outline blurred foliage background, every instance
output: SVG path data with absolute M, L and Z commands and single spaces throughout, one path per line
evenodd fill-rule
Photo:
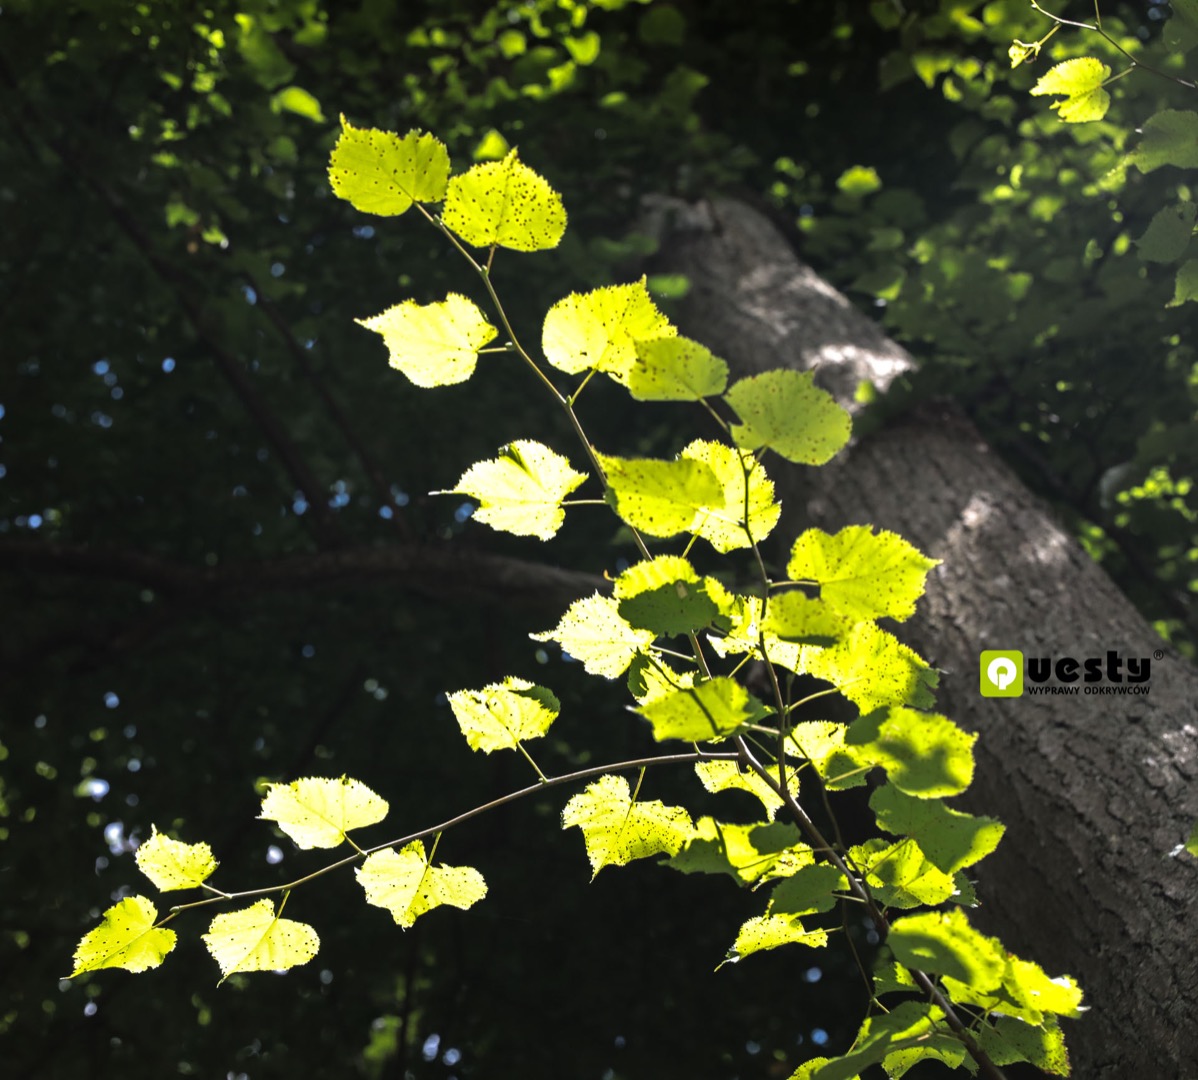
M 550 683 L 566 706 L 542 766 L 556 770 L 645 751 L 648 735 L 624 716 L 618 685 L 606 696 L 526 638 L 556 621 L 556 609 L 373 570 L 369 554 L 400 546 L 541 560 L 542 549 L 472 527 L 458 499 L 426 497 L 511 438 L 570 439 L 525 376 L 485 364 L 468 386 L 420 393 L 387 368 L 379 342 L 352 322 L 408 297 L 429 301 L 474 285 L 447 245 L 416 221 L 365 218 L 331 196 L 324 171 L 342 112 L 357 125 L 435 131 L 461 168 L 514 146 L 563 193 L 572 221 L 556 253 L 498 259 L 495 283 L 532 342 L 546 307 L 566 292 L 628 277 L 654 246 L 634 225 L 642 194 L 735 194 L 768 211 L 808 262 L 875 314 L 922 366 L 870 411 L 878 425 L 925 397 L 952 395 L 1170 641 L 1194 656 L 1198 569 L 1193 308 L 1170 306 L 1172 274 L 1136 259 L 1135 244 L 1160 206 L 1192 197 L 1193 177 L 1168 168 L 1144 176 L 1123 163 L 1140 121 L 1163 107 L 1186 108 L 1193 91 L 1140 71 L 1110 87 L 1116 104 L 1104 122 L 1067 126 L 1027 91 L 1048 62 L 1088 52 L 1118 65 L 1118 52 L 1086 33 L 1059 32 L 1036 65 L 1010 68 L 1011 40 L 1037 41 L 1051 25 L 1024 0 L 757 0 L 427 0 L 55 0 L 4 0 L 0 12 L 0 554 L 0 838 L 0 1031 L 11 1076 L 401 1076 L 786 1077 L 803 1058 L 848 1044 L 865 996 L 848 952 L 767 955 L 711 973 L 754 903 L 730 882 L 683 878 L 646 865 L 589 878 L 580 843 L 557 828 L 562 796 L 528 801 L 445 836 L 438 857 L 482 868 L 492 892 L 474 912 L 437 911 L 405 934 L 363 900 L 348 874 L 296 893 L 287 913 L 320 929 L 321 956 L 287 976 L 234 977 L 219 990 L 197 916 L 158 972 L 64 980 L 76 940 L 121 891 L 142 888 L 129 851 L 151 826 L 214 844 L 228 888 L 286 880 L 317 864 L 255 817 L 258 781 L 349 773 L 391 800 L 391 818 L 369 842 L 434 823 L 528 781 L 522 762 L 467 754 L 443 696 L 515 673 Z M 1185 71 L 1163 4 L 1102 4 L 1105 30 L 1167 72 Z M 548 560 L 597 575 L 630 554 L 616 530 L 573 514 Z M 589 432 L 610 449 L 662 449 L 676 420 L 629 421 L 615 393 L 587 401 Z M 649 778 L 647 797 L 695 796 L 693 777 Z M 666 308 L 686 282 L 651 279 Z

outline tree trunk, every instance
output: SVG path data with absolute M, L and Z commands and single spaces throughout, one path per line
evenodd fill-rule
M 1147 1071 L 1153 1076 L 1198 1077 L 1198 970 L 1188 912 L 1198 879 L 1198 860 L 1177 850 L 1198 815 L 1198 671 L 1165 645 L 1103 572 L 988 447 L 955 405 L 926 409 L 855 443 L 830 466 L 814 471 L 767 463 L 783 498 L 786 516 L 775 535 L 789 539 L 811 524 L 831 531 L 859 522 L 894 530 L 943 563 L 933 573 L 918 615 L 899 629 L 900 637 L 941 670 L 939 709 L 979 734 L 977 779 L 962 806 L 1003 819 L 1008 831 L 998 851 L 981 865 L 976 924 L 1054 975 L 1068 972 L 1080 980 L 1090 1012 L 1065 1025 L 1076 1077 L 1124 1079 Z M 758 213 L 730 200 L 690 207 L 661 200 L 651 206 L 662 241 L 661 268 L 688 274 L 692 285 L 679 326 L 728 360 L 738 375 L 781 366 L 818 367 L 818 379 L 852 410 L 852 390 L 863 377 L 882 387 L 915 361 L 796 257 L 786 242 Z M 1113 684 L 1077 682 L 1078 695 L 983 698 L 979 691 L 979 651 L 1018 648 L 1028 657 L 1152 658 L 1147 696 L 1087 696 L 1086 690 Z

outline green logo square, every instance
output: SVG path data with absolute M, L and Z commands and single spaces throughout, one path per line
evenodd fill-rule
M 980 694 L 985 697 L 1017 697 L 1023 695 L 1024 675 L 1024 658 L 1022 652 L 1017 650 L 985 650 L 980 653 Z

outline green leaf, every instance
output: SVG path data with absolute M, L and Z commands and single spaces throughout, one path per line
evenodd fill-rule
M 1185 843 L 1185 850 L 1192 855 L 1198 856 L 1198 822 L 1191 829 L 1190 833 Z
M 560 196 L 545 179 L 519 161 L 514 148 L 502 160 L 478 164 L 449 182 L 442 216 L 446 226 L 467 242 L 478 247 L 497 246 L 525 252 L 550 249 L 558 245 L 566 229 L 567 215 Z
M 768 715 L 768 710 L 739 683 L 725 676 L 718 676 L 687 688 L 663 695 L 638 710 L 651 723 L 655 740 L 680 739 L 691 741 L 717 741 Z
M 770 598 L 763 627 L 766 634 L 786 641 L 823 646 L 830 646 L 851 628 L 852 622 L 835 611 L 822 600 L 811 598 L 796 590 L 774 594 Z
M 1075 123 L 1099 120 L 1105 116 L 1110 104 L 1110 96 L 1102 86 L 1112 73 L 1110 67 L 1091 57 L 1078 57 L 1059 63 L 1042 76 L 1030 92 L 1034 96 L 1049 94 L 1066 95 L 1064 100 L 1052 103 L 1063 121 Z
M 357 129 L 342 115 L 342 131 L 332 152 L 328 171 L 332 189 L 337 196 L 348 201 L 358 210 L 382 216 L 394 216 L 406 212 L 414 202 L 437 202 L 445 197 L 450 164 L 446 146 L 433 136 L 414 129 L 401 139 L 397 134 L 374 129 Z
M 1130 154 L 1130 162 L 1146 173 L 1166 165 L 1182 168 L 1198 168 L 1198 111 L 1164 110 L 1148 118 L 1141 127 L 1142 138 L 1137 148 Z
M 730 432 L 735 443 L 743 449 L 769 448 L 790 461 L 803 464 L 818 465 L 826 463 L 848 442 L 851 432 L 850 416 L 830 394 L 814 385 L 814 373 L 782 369 L 769 371 L 738 381 L 724 395 L 743 423 L 731 425 Z
M 723 497 L 723 490 L 713 470 L 704 463 L 684 458 L 668 461 L 648 459 L 627 459 L 597 454 L 597 458 L 606 475 L 613 507 L 620 518 L 635 529 L 654 537 L 665 538 L 690 529 L 703 508 L 717 504 Z
M 287 111 L 317 123 L 323 123 L 325 119 L 318 100 L 308 91 L 298 86 L 289 86 L 272 95 L 270 106 L 273 113 Z
M 627 369 L 624 382 L 633 398 L 644 401 L 696 401 L 723 393 L 727 383 L 728 365 L 700 344 L 682 336 L 634 340 L 635 362 Z
M 906 540 L 894 533 L 884 530 L 875 534 L 871 526 L 847 526 L 832 536 L 819 529 L 808 529 L 794 542 L 787 567 L 787 576 L 796 581 L 813 581 L 819 585 L 821 599 L 855 621 L 889 617 L 901 622 L 914 613 L 917 599 L 923 594 L 927 573 L 941 562 L 925 556 Z
M 749 532 L 753 541 L 760 542 L 768 536 L 780 518 L 781 506 L 774 498 L 774 487 L 760 463 L 755 461 L 750 451 L 739 451 L 718 442 L 695 440 L 682 449 L 680 457 L 702 463 L 713 471 L 722 491 L 717 501 L 701 507 L 689 530 L 709 543 L 721 553 L 751 546 Z M 748 487 L 746 500 L 746 469 L 748 473 Z
M 501 683 L 489 685 L 478 691 L 464 690 L 448 694 L 447 699 L 470 748 L 488 753 L 500 749 L 517 749 L 522 741 L 543 737 L 560 712 L 560 701 L 549 690 L 522 679 L 508 676 Z
M 619 615 L 617 600 L 597 594 L 578 600 L 571 605 L 553 630 L 529 636 L 536 641 L 556 641 L 569 655 L 582 662 L 587 673 L 613 679 L 623 673 L 635 657 L 643 653 L 655 638 L 654 631 L 635 628 Z
M 853 746 L 846 745 L 847 726 L 833 721 L 803 721 L 793 725 L 786 741 L 786 752 L 811 761 L 829 791 L 842 790 L 865 785 L 871 762 Z
M 888 1012 L 867 1018 L 860 1028 L 850 1051 L 842 1057 L 832 1060 L 821 1058 L 808 1061 L 793 1074 L 792 1080 L 856 1080 L 868 1067 L 889 1062 L 892 1055 L 909 1049 L 917 1054 L 908 1064 L 899 1059 L 894 1063 L 905 1070 L 921 1056 L 937 1060 L 946 1060 L 940 1055 L 962 1049 L 959 1041 L 944 1033 L 944 1014 L 938 1007 L 926 1002 L 909 1001 L 900 1003 Z M 890 1072 L 888 1066 L 886 1075 L 902 1075 Z
M 742 790 L 751 794 L 761 802 L 770 820 L 774 820 L 777 810 L 784 805 L 782 799 L 766 780 L 750 769 L 743 768 L 738 761 L 717 760 L 696 763 L 695 771 L 707 791 L 714 793 L 729 790 Z M 770 770 L 776 781 L 777 773 L 776 767 Z
M 646 704 L 683 688 L 693 685 L 695 675 L 694 671 L 678 672 L 669 667 L 660 656 L 650 656 L 643 653 L 637 655 L 628 670 L 628 684 L 630 692 L 639 704 Z
M 302 849 L 337 847 L 345 839 L 347 831 L 380 822 L 388 813 L 388 803 L 359 781 L 343 776 L 339 779 L 317 778 L 301 778 L 289 784 L 268 784 L 259 819 L 274 821 Z
M 899 707 L 879 710 L 859 718 L 849 729 L 845 740 L 856 755 L 886 769 L 892 783 L 903 792 L 921 798 L 939 798 L 960 794 L 972 782 L 974 766 L 973 747 L 978 735 L 967 733 L 944 716 Z
M 144 896 L 134 896 L 123 899 L 105 911 L 101 924 L 90 931 L 80 940 L 74 955 L 75 966 L 70 977 L 105 968 L 120 968 L 133 972 L 139 972 L 158 967 L 175 946 L 176 934 L 171 929 L 154 927 L 158 914 L 154 904 Z
M 632 860 L 664 853 L 675 855 L 694 833 L 694 826 L 684 808 L 667 806 L 658 801 L 635 802 L 631 797 L 627 779 L 612 775 L 605 775 L 569 800 L 562 814 L 562 828 L 579 827 L 583 834 L 588 857 L 595 876 L 605 865 L 625 865 Z
M 1048 1024 L 1043 1027 L 1030 1025 L 1013 1018 L 1002 1017 L 993 1027 L 985 1023 L 974 1033 L 979 1045 L 996 1065 L 1002 1066 L 1027 1061 L 1049 1075 L 1071 1076 L 1071 1068 L 1063 1034 L 1057 1024 Z
M 1142 261 L 1168 263 L 1178 261 L 1186 251 L 1193 233 L 1195 221 L 1198 217 L 1198 204 L 1188 201 L 1182 201 L 1176 205 L 1163 207 L 1156 212 L 1145 232 L 1136 242 L 1138 256 Z
M 416 386 L 427 388 L 457 384 L 467 381 L 475 370 L 479 350 L 496 336 L 496 331 L 473 302 L 457 293 L 449 293 L 445 301 L 423 305 L 409 300 L 393 306 L 376 316 L 355 320 L 360 325 L 381 335 L 389 351 L 389 365 L 400 371 Z
M 1172 17 L 1165 24 L 1161 38 L 1170 50 L 1183 54 L 1198 44 L 1198 0 L 1171 0 Z
M 1176 307 L 1186 302 L 1198 300 L 1198 259 L 1189 259 L 1181 266 L 1176 275 L 1174 296 L 1167 306 Z
M 952 978 L 967 985 L 976 992 L 984 993 L 999 986 L 1006 966 L 1004 952 L 997 942 L 979 933 L 971 927 L 965 914 L 958 907 L 942 912 L 928 912 L 904 917 L 893 923 L 887 941 L 897 960 L 906 967 Z
M 280 971 L 305 964 L 317 954 L 320 942 L 318 934 L 310 925 L 276 916 L 273 901 L 263 898 L 244 910 L 216 915 L 202 940 L 222 971 L 221 984 L 233 973 L 256 971 Z
M 197 887 L 213 873 L 218 865 L 208 844 L 204 843 L 188 844 L 170 838 L 157 832 L 156 826 L 152 825 L 152 836 L 138 847 L 135 856 L 138 867 L 160 891 L 168 891 Z
M 910 908 L 926 905 L 937 905 L 953 899 L 958 889 L 954 878 L 940 870 L 928 860 L 916 842 L 908 838 L 892 844 L 879 837 L 850 849 L 849 855 L 852 862 L 864 872 L 867 885 L 875 901 L 886 907 Z
M 646 340 L 675 337 L 677 331 L 654 305 L 643 277 L 639 282 L 602 287 L 583 294 L 573 293 L 554 304 L 547 313 L 543 324 L 542 349 L 549 364 L 564 372 L 574 374 L 596 369 L 623 383 L 637 360 L 637 343 Z
M 634 564 L 616 578 L 614 592 L 619 602 L 618 612 L 633 626 L 654 631 L 658 635 L 677 635 L 700 629 L 710 624 L 718 612 L 716 605 L 708 595 L 706 581 L 698 575 L 684 558 L 668 555 Z
M 732 824 L 719 822 L 705 815 L 696 824 L 694 832 L 681 850 L 664 864 L 682 873 L 727 874 L 742 884 L 752 884 L 776 872 L 783 861 L 793 863 L 799 860 L 812 861 L 810 848 L 800 843 L 798 831 L 794 826 L 777 824 Z
M 994 850 L 1005 832 L 1005 827 L 994 818 L 976 817 L 950 809 L 937 799 L 922 799 L 906 794 L 892 784 L 887 784 L 873 792 L 869 805 L 874 810 L 880 827 L 895 835 L 912 837 L 933 864 L 946 873 L 952 874 L 963 868 L 974 865 Z
M 889 704 L 910 704 L 925 708 L 933 704 L 931 689 L 937 682 L 937 675 L 909 648 L 871 622 L 855 624 L 844 639 L 831 647 L 820 649 L 809 647 L 805 650 L 803 660 L 808 674 L 827 681 L 864 712 Z
M 831 910 L 838 900 L 837 891 L 847 891 L 848 883 L 845 877 L 835 866 L 820 863 L 800 868 L 775 886 L 770 896 L 769 913 L 774 914 L 801 915 Z
M 741 927 L 734 943 L 727 955 L 725 963 L 734 963 L 753 953 L 776 948 L 788 944 L 799 944 L 814 948 L 822 947 L 827 944 L 827 932 L 822 929 L 808 929 L 803 926 L 800 917 L 792 915 L 768 914 L 749 919 Z
M 585 481 L 586 475 L 573 469 L 567 459 L 541 443 L 531 440 L 518 440 L 500 448 L 497 458 L 475 463 L 462 475 L 454 489 L 432 494 L 463 494 L 479 500 L 480 506 L 473 517 L 497 530 L 523 536 L 534 536 L 546 542 L 554 536 L 564 521 L 563 499 Z
M 370 854 L 355 874 L 365 893 L 367 902 L 390 911 L 396 923 L 405 928 L 410 928 L 419 916 L 439 906 L 448 905 L 464 910 L 469 908 L 487 895 L 487 886 L 481 872 L 469 866 L 432 866 L 427 859 L 423 843 L 416 839 L 399 851 L 389 848 Z

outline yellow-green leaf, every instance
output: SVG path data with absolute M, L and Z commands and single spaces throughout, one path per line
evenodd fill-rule
M 875 812 L 879 826 L 892 834 L 912 837 L 933 864 L 949 875 L 978 862 L 997 848 L 1006 828 L 994 818 L 977 817 L 951 809 L 938 799 L 920 799 L 903 792 L 893 784 L 886 784 L 875 791 L 868 804 Z
M 398 852 L 391 848 L 370 854 L 355 874 L 364 889 L 368 903 L 387 909 L 398 925 L 407 929 L 421 915 L 439 906 L 448 905 L 466 910 L 487 895 L 487 886 L 481 873 L 470 866 L 433 866 L 428 862 L 422 841 L 415 840 Z
M 912 908 L 924 905 L 938 905 L 952 899 L 958 891 L 954 877 L 943 872 L 927 859 L 916 841 L 908 838 L 892 843 L 879 837 L 850 849 L 851 864 L 861 868 L 875 902 L 887 907 Z
M 90 931 L 80 940 L 74 955 L 75 966 L 70 977 L 105 968 L 121 968 L 134 973 L 156 968 L 176 945 L 176 933 L 170 929 L 154 927 L 158 914 L 154 904 L 144 896 L 132 896 L 122 900 L 105 911 L 101 924 Z
M 738 761 L 717 760 L 696 763 L 695 770 L 706 790 L 713 793 L 728 790 L 742 790 L 751 794 L 761 802 L 770 820 L 774 820 L 777 811 L 783 804 L 782 799 L 766 780 L 753 771 L 742 767 Z M 778 771 L 775 766 L 769 770 L 776 780 Z M 797 785 L 790 776 L 790 785 L 792 792 Z
M 671 461 L 647 459 L 629 459 L 596 455 L 606 475 L 615 511 L 621 519 L 639 531 L 658 538 L 666 538 L 690 529 L 704 508 L 720 504 L 723 499 L 723 489 L 712 469 L 703 462 L 682 458 Z
M 151 837 L 138 846 L 135 857 L 138 867 L 160 891 L 168 891 L 196 887 L 212 874 L 218 865 L 208 844 L 204 843 L 186 844 L 159 833 L 153 824 Z
M 903 707 L 893 707 L 875 711 L 856 720 L 846 735 L 846 745 L 860 758 L 885 768 L 892 783 L 903 792 L 921 798 L 940 798 L 958 794 L 966 789 L 972 781 L 974 766 L 973 747 L 978 735 L 966 732 L 944 716 Z
M 655 339 L 675 337 L 677 331 L 653 303 L 644 279 L 634 283 L 602 287 L 583 294 L 574 293 L 555 303 L 547 313 L 543 326 L 542 347 L 546 358 L 552 366 L 567 373 L 580 373 L 594 368 L 624 382 L 637 359 L 637 343 Z
M 572 603 L 554 629 L 543 633 L 530 635 L 534 641 L 557 641 L 566 653 L 582 662 L 587 673 L 613 679 L 623 673 L 637 656 L 645 652 L 656 636 L 653 631 L 635 628 L 619 615 L 617 600 L 597 594 Z
M 438 202 L 445 196 L 450 164 L 445 145 L 431 135 L 414 130 L 401 138 L 396 134 L 375 129 L 358 129 L 342 116 L 342 132 L 330 156 L 329 176 L 332 189 L 337 196 L 348 201 L 358 210 L 383 216 L 394 216 L 406 212 L 414 202 Z
M 632 860 L 663 853 L 675 855 L 693 834 L 695 828 L 684 808 L 667 806 L 659 801 L 633 802 L 626 778 L 606 774 L 569 800 L 562 814 L 562 828 L 579 827 L 583 834 L 589 860 L 595 876 L 606 865 L 625 865 Z
M 248 908 L 215 916 L 202 940 L 222 971 L 221 983 L 233 973 L 256 971 L 281 971 L 307 963 L 318 953 L 320 941 L 316 931 L 308 924 L 278 917 L 271 899 L 262 898 Z
M 804 927 L 799 916 L 779 914 L 768 914 L 749 919 L 741 927 L 725 962 L 734 963 L 753 953 L 779 947 L 786 944 L 800 944 L 815 948 L 827 945 L 827 932 L 821 929 L 808 929 Z
M 259 819 L 274 821 L 302 849 L 337 847 L 343 840 L 348 831 L 382 821 L 388 810 L 388 803 L 359 781 L 343 776 L 339 779 L 319 778 L 301 778 L 289 784 L 268 784 Z
M 500 749 L 516 749 L 523 741 L 543 736 L 559 714 L 560 702 L 549 690 L 519 678 L 508 677 L 498 684 L 491 684 L 480 690 L 462 690 L 447 695 L 448 701 L 470 748 L 488 753 Z
M 681 336 L 634 341 L 635 362 L 627 368 L 624 381 L 631 395 L 638 401 L 695 401 L 723 393 L 727 383 L 728 365 L 700 344 Z
M 514 148 L 501 160 L 478 164 L 449 182 L 443 214 L 444 224 L 468 243 L 480 247 L 497 246 L 527 252 L 557 247 L 564 233 L 568 217 L 560 196 L 543 177 L 519 161 Z
M 743 423 L 731 425 L 730 432 L 736 444 L 743 449 L 767 448 L 796 463 L 818 465 L 826 463 L 847 443 L 851 433 L 851 418 L 829 393 L 814 385 L 814 373 L 781 369 L 769 371 L 738 381 L 724 395 Z
M 499 531 L 547 540 L 554 536 L 564 521 L 563 499 L 585 481 L 587 475 L 573 470 L 567 458 L 535 440 L 518 440 L 500 448 L 497 458 L 476 463 L 466 470 L 451 492 L 436 492 L 432 494 L 458 493 L 477 499 L 481 504 L 473 517 Z
M 819 585 L 821 598 L 837 610 L 856 621 L 887 616 L 901 622 L 914 613 L 916 600 L 923 594 L 927 573 L 940 562 L 927 558 L 905 539 L 885 529 L 874 534 L 872 526 L 847 526 L 832 536 L 818 529 L 807 530 L 794 542 L 787 568 L 788 577 L 797 581 L 813 581 Z
M 663 695 L 639 709 L 652 726 L 655 740 L 680 739 L 694 742 L 720 740 L 768 714 L 768 710 L 739 683 L 727 676 L 717 676 L 687 688 Z
M 355 321 L 364 327 L 380 334 L 388 348 L 390 366 L 400 371 L 415 385 L 424 388 L 457 384 L 468 380 L 475 370 L 479 350 L 496 336 L 496 331 L 473 302 L 458 293 L 449 293 L 445 301 L 422 305 L 410 300 L 394 306 L 375 316 Z
M 768 536 L 776 524 L 781 513 L 781 504 L 774 500 L 774 487 L 760 462 L 755 461 L 750 451 L 738 450 L 720 443 L 696 439 L 682 450 L 680 457 L 702 463 L 713 471 L 722 490 L 718 500 L 700 508 L 695 521 L 688 530 L 705 540 L 721 553 L 751 546 L 750 539 L 759 542 Z M 746 470 L 748 489 L 746 500 Z
M 701 579 L 684 557 L 666 555 L 634 564 L 615 578 L 614 596 L 619 600 L 619 614 L 634 626 L 663 635 L 683 634 L 707 626 L 718 613 L 717 605 L 708 594 L 708 579 Z
M 810 647 L 803 653 L 807 673 L 830 682 L 846 697 L 866 713 L 883 705 L 911 704 L 922 708 L 931 706 L 934 700 L 931 692 L 939 678 L 911 649 L 871 622 L 863 622 L 855 625 L 844 639 L 831 647 L 820 649 Z
M 682 873 L 727 874 L 741 884 L 751 885 L 783 869 L 789 873 L 792 865 L 813 858 L 808 847 L 799 843 L 799 835 L 794 826 L 775 823 L 729 824 L 704 815 L 696 824 L 694 832 L 680 851 L 664 864 Z
M 905 917 L 893 923 L 887 941 L 897 960 L 908 968 L 951 977 L 982 993 L 998 987 L 1006 967 L 1005 952 L 998 942 L 979 933 L 971 927 L 965 914 L 958 907 L 942 912 L 928 912 Z
M 1077 123 L 1102 119 L 1109 108 L 1110 96 L 1102 87 L 1111 74 L 1110 67 L 1093 57 L 1078 57 L 1057 64 L 1040 78 L 1030 92 L 1034 96 L 1050 94 L 1065 95 L 1064 100 L 1052 103 L 1063 121 Z
M 786 752 L 811 762 L 829 790 L 841 790 L 864 785 L 872 763 L 857 751 L 857 747 L 845 745 L 847 726 L 833 721 L 803 721 L 793 725 L 786 741 Z

